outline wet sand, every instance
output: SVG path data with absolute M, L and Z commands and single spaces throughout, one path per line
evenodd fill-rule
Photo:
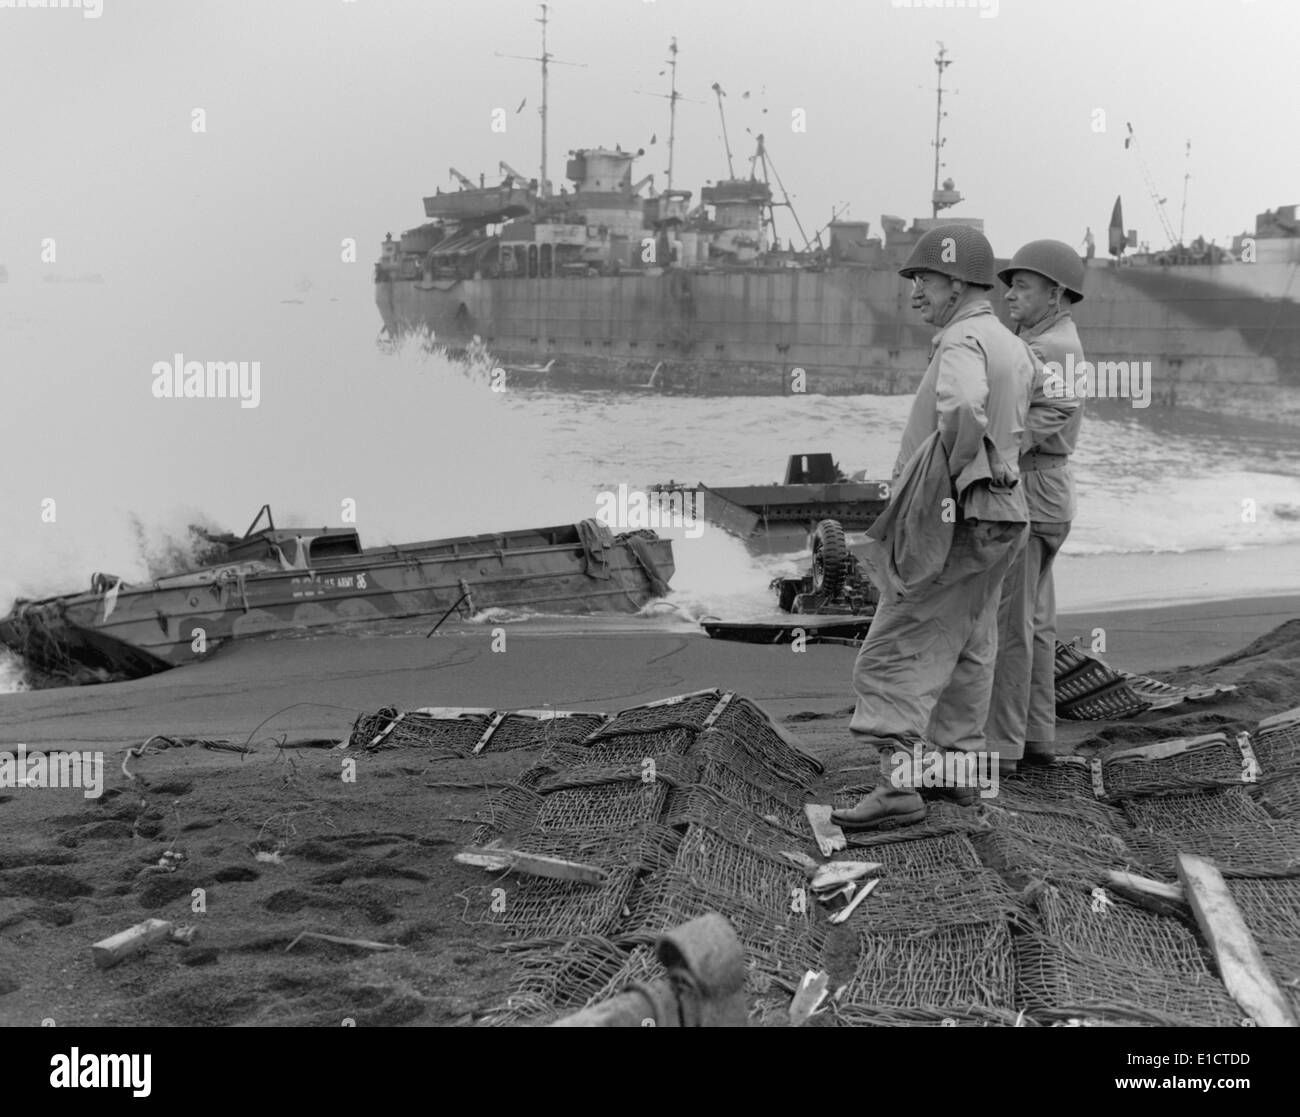
M 104 751 L 105 793 L 91 800 L 77 789 L 0 788 L 0 1024 L 323 1025 L 465 1024 L 499 1004 L 509 992 L 513 957 L 483 949 L 501 934 L 462 923 L 465 888 L 482 882 L 481 872 L 455 864 L 451 856 L 469 841 L 491 784 L 511 781 L 536 758 L 532 749 L 443 761 L 404 747 L 361 756 L 355 782 L 341 778 L 342 754 L 331 749 L 279 747 L 312 738 L 341 739 L 360 712 L 427 705 L 610 711 L 709 686 L 736 691 L 759 702 L 826 764 L 829 779 L 868 760 L 849 734 L 851 647 L 812 645 L 806 650 L 713 641 L 691 632 L 618 632 L 614 623 L 583 635 L 564 635 L 565 622 L 506 625 L 506 652 L 493 653 L 491 627 L 467 626 L 426 640 L 418 627 L 364 638 L 355 633 L 254 641 L 222 651 L 204 663 L 131 683 L 0 696 L 0 742 Z M 1060 621 L 1064 638 L 1104 627 L 1111 664 L 1182 681 L 1245 682 L 1234 696 L 1124 723 L 1062 723 L 1060 745 L 1071 750 L 1242 725 L 1300 703 L 1300 628 L 1293 624 L 1250 657 L 1208 667 L 1300 615 L 1300 596 L 1166 608 L 1069 614 Z M 90 944 L 150 916 L 196 925 L 200 935 L 190 947 L 162 943 L 110 970 L 92 966 Z M 253 742 L 249 755 L 180 746 L 129 760 L 130 779 L 121 768 L 126 748 L 156 733 Z M 303 929 L 402 946 L 386 954 L 311 941 L 286 949 Z M 171 872 L 158 863 L 168 849 L 185 855 Z
M 506 625 L 506 651 L 493 653 L 491 626 L 463 625 L 426 639 L 420 626 L 400 625 L 400 633 L 325 635 L 257 640 L 221 649 L 208 661 L 144 679 L 110 685 L 25 692 L 0 696 L 0 744 L 36 743 L 84 748 L 134 744 L 157 732 L 200 737 L 341 736 L 358 713 L 386 705 L 612 710 L 708 686 L 737 691 L 761 703 L 777 718 L 798 710 L 826 712 L 849 704 L 852 648 L 811 645 L 804 651 L 711 640 L 699 633 L 657 631 L 631 621 L 640 631 L 623 632 L 617 619 L 578 635 L 576 623 L 547 622 Z M 1105 659 L 1114 666 L 1143 674 L 1203 664 L 1234 651 L 1300 613 L 1300 595 L 1142 609 L 1065 613 L 1059 618 L 1058 633 L 1066 641 L 1078 636 L 1090 647 L 1097 629 L 1105 631 Z

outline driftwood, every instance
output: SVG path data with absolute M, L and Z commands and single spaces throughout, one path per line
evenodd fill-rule
M 148 919 L 132 927 L 92 945 L 92 958 L 98 968 L 108 968 L 137 953 L 142 951 L 155 942 L 169 938 L 173 931 L 173 923 L 158 919 Z
M 1178 853 L 1177 868 L 1188 901 L 1205 938 L 1214 953 L 1224 985 L 1243 1010 L 1261 1027 L 1300 1027 L 1286 996 L 1278 986 L 1228 889 L 1219 869 L 1209 860 L 1187 853 Z
M 308 931 L 303 931 L 285 947 L 285 952 L 292 950 L 300 941 L 306 938 L 342 945 L 352 946 L 362 949 L 378 951 L 393 951 L 406 949 L 398 944 L 388 944 L 367 940 L 355 939 Z
M 597 885 L 604 883 L 608 879 L 605 871 L 595 866 L 509 849 L 489 846 L 479 848 L 473 847 L 455 855 L 454 860 L 459 863 L 496 871 L 509 869 L 531 875 L 568 880 Z

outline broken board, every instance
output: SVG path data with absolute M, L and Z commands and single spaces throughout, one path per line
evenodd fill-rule
M 830 805 L 805 804 L 805 812 L 822 855 L 829 858 L 832 854 L 847 847 L 847 840 L 842 830 L 832 820 L 833 809 Z
M 748 621 L 731 621 L 709 620 L 700 623 L 711 638 L 763 644 L 785 644 L 793 642 L 796 631 L 801 629 L 808 643 L 817 643 L 823 636 L 861 640 L 870 628 L 872 617 L 858 616 L 781 613 Z

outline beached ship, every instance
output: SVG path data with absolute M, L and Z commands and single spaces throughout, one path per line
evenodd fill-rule
M 73 682 L 146 675 L 194 662 L 230 640 L 291 629 L 388 618 L 468 616 L 493 608 L 564 614 L 632 613 L 666 591 L 674 570 L 671 542 L 646 531 L 616 536 L 593 519 L 570 525 L 363 549 L 355 528 L 276 529 L 266 506 L 243 536 L 212 536 L 220 562 L 149 582 L 130 584 L 109 574 L 93 574 L 89 591 L 18 603 L 0 623 L 0 640 L 42 675 Z M 267 526 L 255 531 L 265 514 Z
M 832 219 L 823 232 L 788 238 L 784 248 L 776 237 L 774 210 L 790 204 L 761 134 L 746 176 L 736 176 L 728 147 L 729 176 L 703 188 L 698 203 L 672 183 L 672 124 L 667 188 L 656 193 L 653 173 L 634 180 L 633 162 L 644 152 L 592 148 L 570 151 L 565 173 L 573 187 L 552 193 L 546 170 L 545 78 L 541 174 L 529 180 L 502 161 L 499 184 L 451 172 L 463 188 L 423 198 L 426 223 L 386 240 L 375 268 L 375 299 L 388 335 L 424 331 L 455 352 L 478 337 L 500 363 L 550 368 L 549 382 L 720 394 L 905 393 L 914 390 L 927 364 L 931 331 L 910 308 L 909 287 L 896 273 L 918 238 L 937 223 L 960 222 L 983 228 L 981 219 L 938 215 L 963 200 L 950 178 L 940 184 L 937 158 L 931 218 L 883 217 L 876 237 L 867 222 Z M 1295 205 L 1258 215 L 1254 228 L 1224 247 L 1199 239 L 1162 250 L 1141 250 L 1127 229 L 1111 230 L 1111 258 L 1087 258 L 1086 300 L 1075 314 L 1090 361 L 1155 363 L 1153 400 L 1300 421 L 1300 235 Z M 676 108 L 676 45 L 673 41 L 671 105 Z M 938 56 L 940 109 L 946 51 Z

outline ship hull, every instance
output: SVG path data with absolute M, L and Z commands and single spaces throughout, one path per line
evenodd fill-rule
M 457 610 L 467 616 L 493 607 L 573 614 L 632 613 L 665 591 L 674 569 L 670 540 L 621 538 L 604 552 L 605 560 L 596 567 L 575 526 L 368 549 L 357 555 L 325 560 L 309 569 L 248 573 L 238 577 L 180 576 L 150 584 L 21 603 L 0 624 L 0 640 L 41 673 L 66 679 L 141 676 L 194 662 L 231 640 L 285 630 L 400 617 L 439 617 Z
M 909 286 L 890 270 L 842 267 L 825 269 L 746 270 L 558 278 L 423 280 L 383 278 L 376 282 L 376 302 L 390 335 L 431 330 L 438 341 L 457 351 L 479 337 L 497 362 L 538 365 L 555 361 L 548 382 L 726 395 L 904 393 L 913 392 L 926 367 L 932 332 L 910 308 Z M 1234 265 L 1115 267 L 1095 261 L 1088 271 L 1086 300 L 1074 311 L 1090 361 L 1151 362 L 1149 404 L 1187 404 L 1300 422 L 1300 289 L 1296 259 Z

